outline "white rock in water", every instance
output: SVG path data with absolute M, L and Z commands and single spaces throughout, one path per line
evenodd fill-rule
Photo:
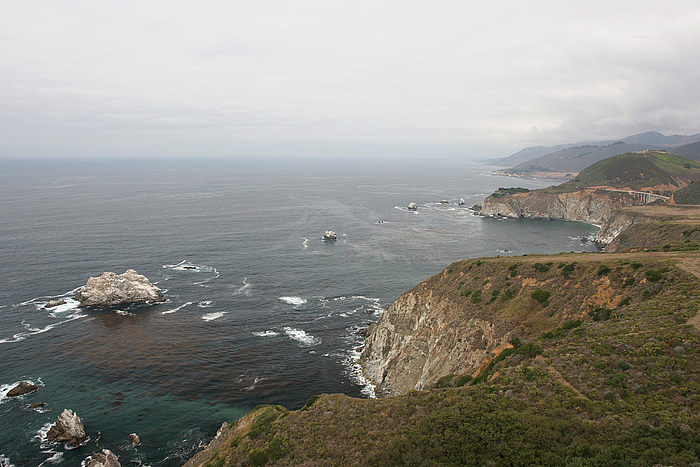
M 71 447 L 79 446 L 86 438 L 86 433 L 84 425 L 79 416 L 69 409 L 65 409 L 58 418 L 57 422 L 51 426 L 46 436 L 49 441 L 56 442 L 65 442 Z
M 464 198 L 460 198 L 459 203 L 458 203 L 461 207 L 461 205 L 465 205 L 465 201 Z
M 80 303 L 80 307 L 91 306 L 111 306 L 130 303 L 151 303 L 164 301 L 165 297 L 159 288 L 155 286 L 144 276 L 129 268 L 125 273 L 118 275 L 112 272 L 105 272 L 99 277 L 90 277 L 85 285 L 77 292 L 75 297 Z
M 92 455 L 85 460 L 82 465 L 85 467 L 122 467 L 117 457 L 114 453 L 107 449 L 103 449 L 101 452 L 97 452 Z
M 408 205 L 408 209 L 411 210 L 417 210 L 417 204 L 414 202 L 410 202 Z
M 325 240 L 336 240 L 337 238 L 336 232 L 328 230 L 330 231 L 325 231 L 323 238 Z

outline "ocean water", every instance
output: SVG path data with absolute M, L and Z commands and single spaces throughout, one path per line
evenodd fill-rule
M 260 403 L 277 403 L 295 410 L 315 393 L 340 392 L 359 397 L 372 397 L 372 387 L 362 378 L 355 363 L 362 340 L 357 331 L 378 319 L 383 309 L 405 291 L 456 260 L 470 257 L 595 250 L 579 238 L 596 232 L 594 227 L 577 223 L 483 219 L 466 209 L 500 186 L 544 187 L 547 181 L 525 181 L 489 175 L 491 167 L 463 160 L 270 160 L 219 161 L 0 161 L 0 465 L 75 465 L 96 450 L 107 448 L 118 454 L 123 465 L 180 465 L 209 440 L 223 421 L 233 421 Z M 166 291 L 167 302 L 108 310 L 80 309 L 70 298 L 87 279 L 107 271 L 122 272 L 130 267 L 137 270 Z M 73 451 L 45 443 L 41 436 L 64 408 L 71 408 L 84 420 L 90 441 Z M 4 395 L 18 380 L 28 379 L 41 386 L 37 392 L 12 400 Z M 67 298 L 67 304 L 47 311 L 42 306 L 53 298 Z M 323 241 L 321 235 L 330 228 L 338 233 L 338 241 Z M 143 444 L 134 447 L 127 435 L 138 432 Z M 415 213 L 405 209 L 410 200 L 420 205 Z M 29 403 L 45 402 L 45 407 L 29 410 Z M 463 197 L 467 206 L 455 205 Z

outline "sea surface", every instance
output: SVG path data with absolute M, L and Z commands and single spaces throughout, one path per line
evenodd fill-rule
M 485 219 L 475 216 L 467 208 L 501 186 L 545 187 L 551 182 L 519 180 L 488 174 L 493 167 L 463 160 L 327 160 L 244 159 L 224 161 L 118 161 L 114 160 L 0 161 L 0 466 L 76 465 L 88 455 L 104 447 L 116 452 L 123 465 L 179 466 L 213 437 L 222 422 L 235 420 L 260 403 L 276 403 L 296 410 L 314 393 L 340 392 L 359 397 L 372 397 L 374 388 L 361 377 L 356 361 L 362 341 L 358 331 L 379 318 L 382 311 L 403 292 L 460 258 L 596 250 L 593 245 L 580 242 L 581 236 L 595 234 L 595 227 L 577 223 Z M 107 309 L 80 309 L 71 298 L 80 285 L 105 271 L 123 272 L 130 267 L 145 275 L 166 292 L 166 303 Z M 41 439 L 64 408 L 71 408 L 84 420 L 90 441 L 71 451 Z M 41 387 L 34 393 L 11 399 L 5 393 L 20 380 L 30 380 Z M 65 298 L 66 305 L 44 310 L 47 300 Z M 324 230 L 335 230 L 338 241 L 322 241 Z M 134 431 L 143 441 L 135 447 L 128 437 Z M 415 213 L 405 208 L 412 200 L 420 206 Z M 31 410 L 28 405 L 41 402 L 47 405 Z M 455 204 L 464 197 L 466 206 Z

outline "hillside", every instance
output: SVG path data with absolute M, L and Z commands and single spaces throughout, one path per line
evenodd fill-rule
M 396 305 L 380 319 L 379 327 L 401 313 L 416 321 L 414 335 L 439 323 L 450 324 L 463 313 L 479 315 L 486 321 L 497 320 L 504 331 L 497 348 L 488 348 L 494 342 L 485 334 L 478 340 L 464 333 L 461 345 L 483 349 L 486 355 L 479 365 L 445 366 L 436 382 L 418 391 L 401 390 L 399 395 L 375 400 L 357 399 L 341 395 L 323 395 L 311 398 L 303 409 L 291 412 L 280 406 L 261 406 L 236 423 L 224 425 L 209 447 L 186 465 L 457 465 L 689 465 L 700 460 L 700 332 L 688 323 L 700 311 L 699 280 L 680 266 L 689 259 L 688 253 L 629 253 L 625 254 L 575 254 L 466 260 L 455 263 L 406 294 L 436 297 L 440 310 Z M 441 352 L 437 338 L 425 352 Z M 462 327 L 454 331 L 458 340 Z
M 497 162 L 511 167 L 501 172 L 505 174 L 521 176 L 556 177 L 569 177 L 596 162 L 614 155 L 630 152 L 654 149 L 662 149 L 672 151 L 677 147 L 685 148 L 685 145 L 700 141 L 700 134 L 688 135 L 675 135 L 667 136 L 657 132 L 650 131 L 614 140 L 602 141 L 545 147 L 527 148 Z
M 650 191 L 668 195 L 695 180 L 700 180 L 700 162 L 691 160 L 663 151 L 646 151 L 642 153 L 627 153 L 614 156 L 595 163 L 581 171 L 574 180 L 564 183 L 557 188 L 562 191 L 571 191 L 589 187 L 603 186 L 641 191 Z
M 700 160 L 700 141 L 696 142 L 674 148 L 673 151 L 674 153 L 686 158 L 694 160 Z

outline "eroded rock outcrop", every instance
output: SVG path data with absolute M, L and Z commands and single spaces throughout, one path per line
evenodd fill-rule
M 644 204 L 633 196 L 623 192 L 589 189 L 560 193 L 543 190 L 512 194 L 499 197 L 489 196 L 483 203 L 481 214 L 490 217 L 500 217 L 576 221 L 593 224 L 602 227 L 594 239 L 601 244 L 607 244 L 624 228 L 625 224 L 632 221 L 627 218 L 618 217 L 617 213 L 620 208 Z
M 433 293 L 430 289 L 419 286 L 404 294 L 385 311 L 378 323 L 371 326 L 361 358 L 365 376 L 376 384 L 379 395 L 403 394 L 413 390 L 420 390 L 434 385 L 441 377 L 451 373 L 468 373 L 476 371 L 489 352 L 507 342 L 510 328 L 480 317 L 475 313 L 466 313 L 460 303 Z
M 59 443 L 64 442 L 73 447 L 78 446 L 84 442 L 87 437 L 84 425 L 79 416 L 69 409 L 65 409 L 59 416 L 56 423 L 52 425 L 47 433 L 47 440 Z
M 34 391 L 38 389 L 38 387 L 30 382 L 26 381 L 22 381 L 7 392 L 7 397 L 17 397 Z
M 130 303 L 152 303 L 164 301 L 165 297 L 159 288 L 155 286 L 144 276 L 131 269 L 122 274 L 116 274 L 112 272 L 105 272 L 99 277 L 90 277 L 85 285 L 77 292 L 75 297 L 80 303 L 80 307 L 91 306 L 113 306 Z
M 102 451 L 94 453 L 93 455 L 87 458 L 83 464 L 86 467 L 121 467 L 118 457 L 114 453 L 107 449 L 103 449 Z

